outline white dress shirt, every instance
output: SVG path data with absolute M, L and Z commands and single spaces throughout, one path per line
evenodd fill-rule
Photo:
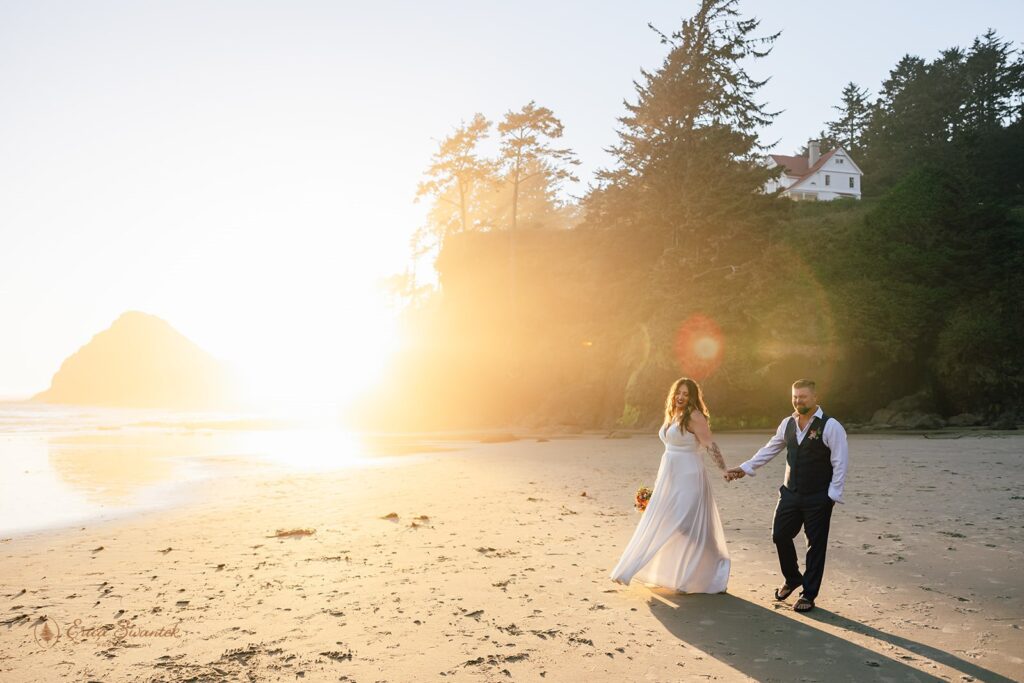
M 848 444 L 846 431 L 837 420 L 832 418 L 825 424 L 822 435 L 823 443 L 831 450 L 831 462 L 833 469 L 833 475 L 828 491 L 829 496 L 834 502 L 843 503 L 842 497 L 848 461 Z M 784 419 L 779 426 L 775 435 L 751 458 L 739 466 L 748 476 L 755 476 L 755 470 L 768 462 L 781 452 L 786 450 L 785 433 L 788 421 L 792 418 L 796 420 L 796 442 L 800 444 L 814 420 L 809 420 L 802 431 L 799 427 L 799 414 L 795 411 L 791 416 Z M 820 418 L 823 414 L 823 409 L 819 406 L 813 416 Z

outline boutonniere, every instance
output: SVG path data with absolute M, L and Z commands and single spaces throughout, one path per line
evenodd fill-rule
M 810 431 L 808 435 L 808 439 L 813 440 L 817 439 L 819 438 L 819 434 L 818 430 L 815 429 Z

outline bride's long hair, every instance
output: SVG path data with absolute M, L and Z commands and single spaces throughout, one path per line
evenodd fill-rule
M 675 381 L 670 388 L 665 405 L 665 415 L 664 424 L 670 424 L 673 420 L 673 413 L 675 406 L 675 399 L 681 385 L 685 384 L 688 389 L 688 402 L 676 419 L 684 430 L 688 429 L 691 414 L 695 411 L 700 413 L 710 422 L 710 415 L 705 403 L 700 385 L 694 379 L 683 377 Z

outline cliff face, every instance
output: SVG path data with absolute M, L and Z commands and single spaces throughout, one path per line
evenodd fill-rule
M 52 380 L 50 388 L 31 399 L 39 402 L 139 408 L 161 408 L 185 410 L 225 409 L 236 405 L 239 398 L 238 382 L 224 365 L 181 334 L 165 321 L 153 315 L 134 311 L 124 313 L 107 329 L 97 334 L 84 346 L 65 360 Z
M 412 341 L 393 363 L 388 377 L 360 403 L 360 419 L 377 429 L 393 427 L 397 398 L 414 409 L 401 411 L 402 425 L 409 429 L 452 429 L 517 425 L 540 426 L 564 423 L 582 426 L 613 425 L 623 411 L 623 392 L 643 345 L 642 321 L 647 312 L 637 302 L 643 289 L 636 281 L 651 248 L 640 235 L 578 230 L 521 230 L 515 232 L 462 233 L 449 239 L 436 264 L 442 289 L 416 316 L 405 335 Z M 664 400 L 661 387 L 655 402 Z
M 410 429 L 512 426 L 649 427 L 661 423 L 667 389 L 682 374 L 701 380 L 718 425 L 724 417 L 748 427 L 751 419 L 787 413 L 791 381 L 809 375 L 831 388 L 837 354 L 830 325 L 833 316 L 806 267 L 786 248 L 777 247 L 757 266 L 739 270 L 708 265 L 695 272 L 685 261 L 686 253 L 666 252 L 656 235 L 642 230 L 625 231 L 577 230 L 465 233 L 450 238 L 436 264 L 442 288 L 409 336 L 417 341 L 396 363 L 377 396 L 367 398 L 362 407 L 367 415 L 392 415 L 396 396 L 416 408 L 402 414 Z M 803 308 L 793 311 L 793 298 L 809 290 L 816 298 Z M 703 342 L 713 343 L 713 359 L 702 356 Z
M 931 172 L 913 175 L 879 201 L 795 205 L 786 220 L 754 226 L 772 237 L 757 256 L 741 261 L 708 249 L 697 253 L 686 244 L 671 246 L 654 230 L 639 224 L 605 229 L 464 233 L 449 237 L 436 262 L 441 290 L 413 312 L 410 338 L 414 340 L 378 393 L 363 403 L 364 414 L 382 416 L 378 428 L 387 428 L 400 400 L 409 429 L 570 425 L 585 427 L 621 426 L 657 429 L 669 385 L 682 374 L 700 380 L 716 427 L 773 427 L 789 410 L 790 383 L 799 378 L 815 379 L 826 410 L 847 422 L 864 422 L 894 401 L 926 391 L 934 396 L 934 406 L 917 411 L 1010 424 L 1023 415 L 1022 310 L 1024 228 L 1019 209 L 1009 212 L 998 203 L 978 203 L 976 194 L 957 190 L 958 178 Z

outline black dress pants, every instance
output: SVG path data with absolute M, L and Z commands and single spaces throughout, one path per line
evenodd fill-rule
M 803 586 L 802 595 L 811 601 L 815 600 L 821 585 L 825 563 L 826 547 L 832 510 L 835 503 L 828 496 L 827 490 L 809 494 L 795 493 L 783 485 L 780 489 L 780 494 L 773 521 L 772 537 L 777 549 L 781 570 L 788 586 Z M 803 526 L 808 545 L 804 573 L 800 573 L 793 539 Z

